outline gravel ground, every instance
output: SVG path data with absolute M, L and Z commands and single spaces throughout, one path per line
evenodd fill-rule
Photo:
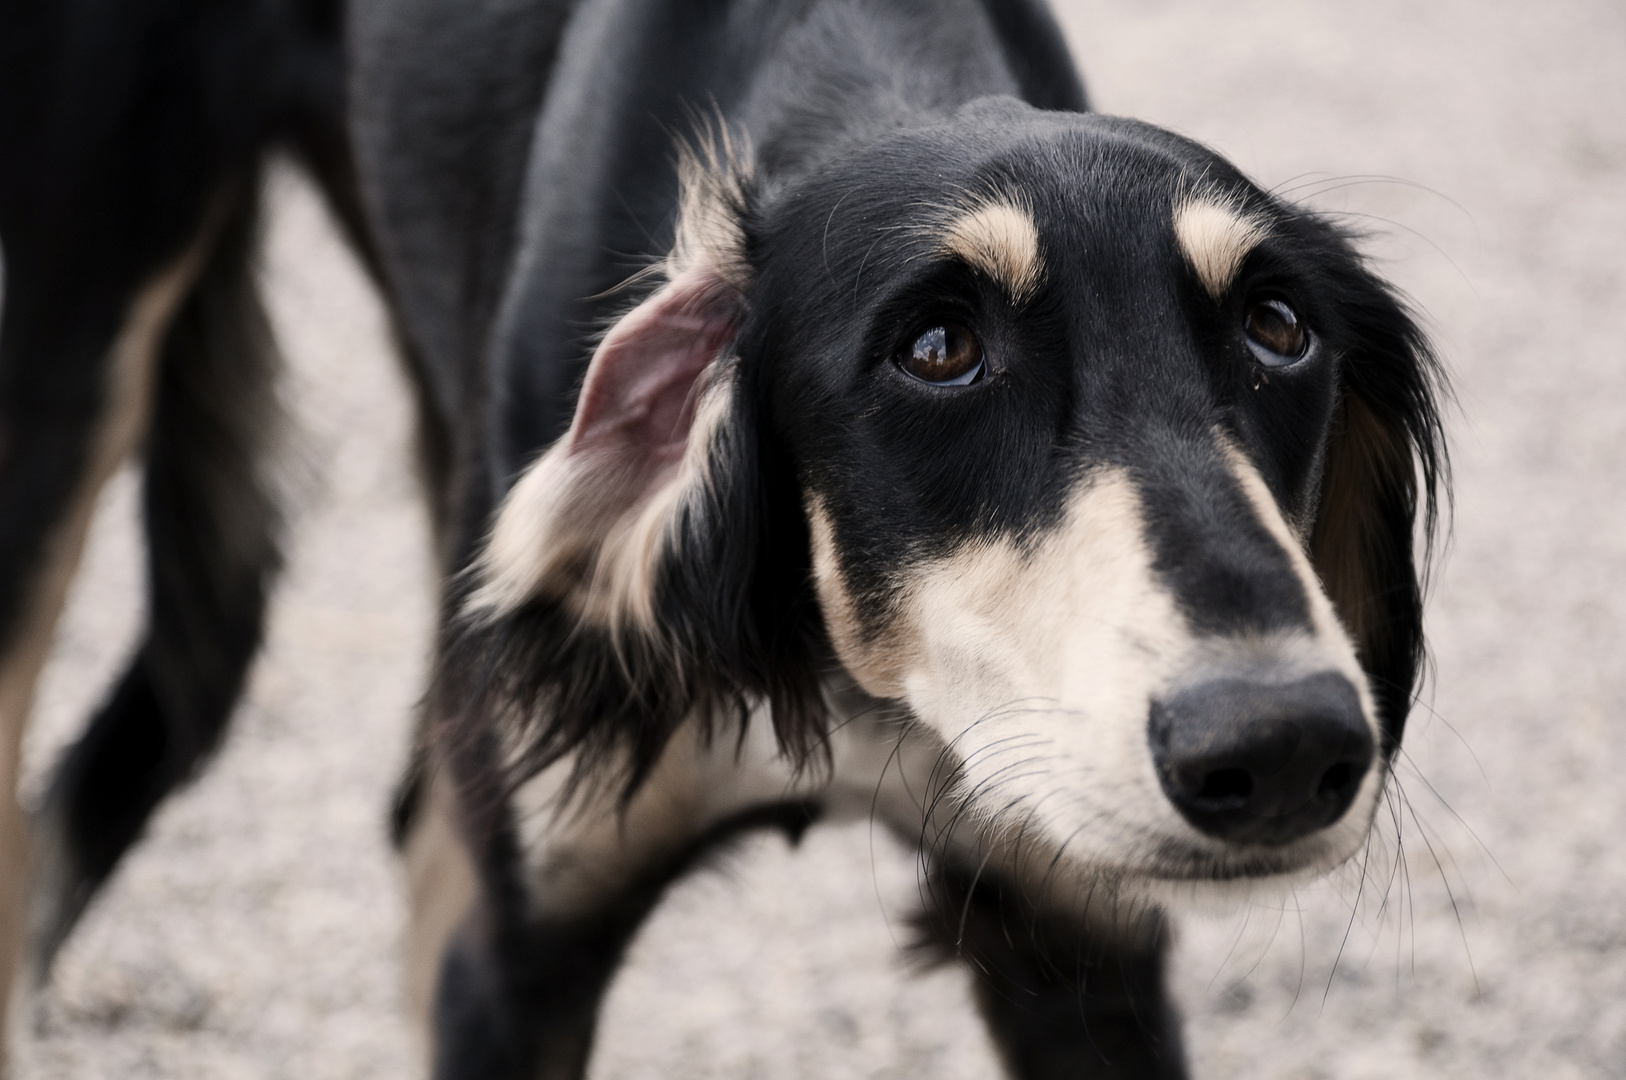
M 1175 972 L 1198 1078 L 1626 1077 L 1626 866 L 1618 823 L 1626 821 L 1626 542 L 1626 255 L 1626 12 L 1616 0 L 1365 2 L 1070 0 L 1061 12 L 1099 108 L 1159 122 L 1215 145 L 1257 178 L 1371 231 L 1370 249 L 1427 313 L 1458 382 L 1456 531 L 1432 593 L 1435 678 L 1410 732 L 1392 810 L 1362 864 L 1267 904 L 1184 916 Z M 34 1077 L 361 1078 L 415 1076 L 419 1049 L 403 1008 L 396 948 L 404 906 L 382 819 L 421 683 L 431 604 L 424 521 L 408 471 L 409 415 L 377 306 L 308 190 L 293 174 L 276 176 L 265 275 L 290 363 L 298 510 L 268 646 L 225 751 L 204 779 L 167 805 L 64 954 L 31 1048 Z M 915 886 L 910 858 L 883 836 L 861 826 L 816 830 L 797 852 L 768 837 L 680 886 L 639 939 L 607 1005 L 595 1078 L 991 1077 L 998 1074 L 957 971 L 912 975 L 894 945 Z M 29 749 L 30 791 L 131 646 L 142 604 L 132 475 L 111 486 L 46 681 Z

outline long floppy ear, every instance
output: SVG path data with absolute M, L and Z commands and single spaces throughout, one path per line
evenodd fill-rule
M 738 295 L 706 265 L 682 273 L 623 318 L 606 335 L 591 359 L 569 432 L 527 470 L 505 499 L 479 566 L 481 584 L 470 600 L 470 611 L 501 617 L 537 597 L 557 601 L 582 623 L 609 631 L 613 637 L 655 631 L 654 576 L 688 505 L 704 496 L 711 438 L 729 408 L 732 384 L 722 358 L 735 336 L 740 313 Z
M 1387 751 L 1398 747 L 1425 655 L 1422 620 L 1424 568 L 1434 537 L 1439 495 L 1449 482 L 1449 467 L 1437 405 L 1444 381 L 1427 340 L 1395 295 L 1352 260 L 1340 284 L 1349 301 L 1351 329 L 1359 347 L 1341 360 L 1340 395 L 1326 449 L 1320 498 L 1310 544 L 1312 561 L 1356 648 L 1377 702 Z M 1415 550 L 1419 531 L 1425 548 Z
M 743 315 L 743 296 L 712 260 L 702 259 L 679 273 L 610 329 L 592 357 L 570 431 L 527 470 L 504 501 L 474 577 L 462 618 L 444 649 L 435 689 L 437 713 L 456 716 L 472 709 L 497 720 L 508 764 L 523 776 L 574 753 L 578 779 L 608 764 L 635 788 L 676 728 L 687 720 L 744 719 L 756 704 L 770 701 L 783 742 L 805 747 L 818 690 L 799 635 L 783 633 L 788 601 L 774 594 L 761 557 L 767 528 L 755 410 L 741 386 L 740 363 L 731 350 Z

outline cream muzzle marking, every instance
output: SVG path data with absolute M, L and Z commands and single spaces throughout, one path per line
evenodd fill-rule
M 1364 720 L 1376 736 L 1373 704 L 1354 652 L 1304 554 L 1256 471 L 1239 452 L 1224 447 L 1229 468 L 1274 539 L 1286 550 L 1310 600 L 1312 626 L 1305 631 L 1217 637 L 1194 634 L 1167 586 L 1155 575 L 1140 498 L 1125 472 L 1098 468 L 1077 488 L 1062 525 L 1028 546 L 1006 539 L 970 543 L 954 554 L 919 565 L 897 579 L 889 611 L 880 619 L 862 619 L 840 569 L 839 537 L 818 498 L 808 499 L 816 588 L 837 655 L 866 693 L 898 699 L 949 748 L 970 813 L 996 836 L 1020 833 L 1065 855 L 1073 877 L 1179 878 L 1228 876 L 1227 866 L 1245 864 L 1269 874 L 1325 870 L 1357 850 L 1365 836 L 1382 782 L 1381 769 L 1371 769 L 1352 808 L 1333 826 L 1263 859 L 1198 833 L 1179 816 L 1160 788 L 1147 743 L 1148 707 L 1153 698 L 1173 688 L 1224 673 L 1267 671 L 1282 681 L 1313 672 L 1336 671 L 1358 688 Z

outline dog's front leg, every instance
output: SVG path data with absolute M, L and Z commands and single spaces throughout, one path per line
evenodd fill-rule
M 934 946 L 965 961 L 973 975 L 975 996 L 1009 1074 L 1020 1080 L 1182 1080 L 1186 1075 L 1178 1018 L 1163 983 L 1169 937 L 1164 916 L 1154 910 L 1112 920 L 1113 926 L 1033 904 L 1024 890 L 990 873 L 968 873 L 954 865 L 940 865 L 931 872 L 923 923 Z
M 569 786 L 573 762 L 565 760 L 528 781 L 492 811 L 493 775 L 466 766 L 442 767 L 426 785 L 407 823 L 403 846 L 414 897 L 408 976 L 429 1034 L 435 1080 L 574 1080 L 585 1073 L 602 998 L 634 934 L 670 884 L 711 848 L 751 827 L 776 826 L 796 833 L 812 819 L 824 781 L 793 769 L 780 755 L 766 721 L 757 719 L 740 742 L 732 732 L 708 737 L 691 723 L 674 734 L 652 771 L 628 800 L 613 768 L 598 785 Z

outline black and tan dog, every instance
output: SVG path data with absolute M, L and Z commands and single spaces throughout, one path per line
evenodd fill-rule
M 250 278 L 255 182 L 264 148 L 282 140 L 312 162 L 387 287 L 421 396 L 426 470 L 447 586 L 443 632 L 419 758 L 396 815 L 415 890 L 411 972 L 441 1078 L 579 1077 L 600 999 L 626 944 L 665 886 L 714 844 L 755 825 L 800 830 L 818 815 L 873 814 L 924 853 L 926 937 L 970 963 L 980 1002 L 1011 1073 L 1021 1077 L 1182 1075 L 1179 1029 L 1162 984 L 1165 908 L 1195 894 L 1238 894 L 1326 871 L 1362 846 L 1410 705 L 1423 646 L 1414 530 L 1429 525 L 1443 468 L 1433 359 L 1404 308 L 1331 224 L 1270 196 L 1205 149 L 1144 124 L 1092 115 L 1054 24 L 1035 0 L 351 0 L 348 138 L 340 120 L 338 9 L 318 0 L 163 5 L 18 2 L 1 10 L 0 69 L 0 232 L 10 276 L 0 359 L 0 770 L 10 784 L 27 700 L 98 483 L 127 450 L 145 448 L 153 617 L 142 653 L 55 780 L 36 831 L 34 909 L 39 968 L 160 797 L 215 743 L 253 651 L 275 558 L 275 506 L 263 481 L 271 366 Z M 6 810 L 0 933 L 20 924 L 22 833 Z
M 1020 0 L 590 0 L 467 11 L 451 0 L 363 0 L 353 14 L 352 134 L 383 264 L 439 420 L 448 620 L 429 708 L 425 760 L 399 818 L 417 889 L 414 980 L 432 1024 L 437 1077 L 577 1077 L 585 1066 L 599 1000 L 627 941 L 667 883 L 717 840 L 752 824 L 800 827 L 817 814 L 874 813 L 928 857 L 926 932 L 972 962 L 980 1002 L 1012 1074 L 1024 1077 L 1181 1075 L 1178 1027 L 1161 982 L 1164 904 L 1324 872 L 1362 847 L 1408 711 L 1422 648 L 1414 528 L 1430 515 L 1442 461 L 1431 354 L 1403 307 L 1332 225 L 1263 193 L 1212 152 L 1146 124 L 1092 115 L 1049 15 Z

